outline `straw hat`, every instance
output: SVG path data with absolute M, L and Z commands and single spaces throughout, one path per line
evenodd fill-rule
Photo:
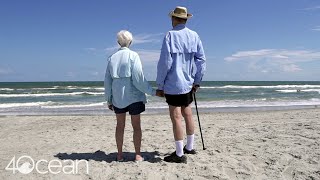
M 180 18 L 185 19 L 191 18 L 193 16 L 192 14 L 188 14 L 187 12 L 187 8 L 185 7 L 178 6 L 174 9 L 176 10 L 171 11 L 169 14 L 170 17 L 172 17 L 172 16 Z

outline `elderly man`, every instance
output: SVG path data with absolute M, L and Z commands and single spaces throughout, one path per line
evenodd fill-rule
M 164 38 L 162 46 L 161 53 L 157 68 L 157 78 L 156 80 L 158 89 L 163 91 L 167 102 L 169 106 L 169 110 L 172 123 L 174 136 L 176 147 L 176 151 L 170 155 L 164 158 L 164 161 L 180 163 L 187 163 L 187 157 L 183 154 L 197 154 L 193 147 L 194 141 L 194 122 L 192 116 L 192 110 L 190 105 L 193 100 L 193 93 L 195 93 L 200 86 L 205 69 L 205 57 L 203 47 L 200 38 L 197 33 L 187 28 L 185 24 L 192 15 L 187 13 L 187 9 L 184 7 L 177 7 L 168 15 L 171 17 L 173 29 L 168 32 Z M 186 123 L 187 143 L 185 147 L 183 146 L 184 134 L 182 126 L 182 115 L 184 118 Z M 193 64 L 197 65 L 194 73 Z
M 144 76 L 140 59 L 138 54 L 128 48 L 131 44 L 133 38 L 130 32 L 123 30 L 117 34 L 118 43 L 121 47 L 119 50 L 108 58 L 105 76 L 105 96 L 109 109 L 114 111 L 116 115 L 117 123 L 115 134 L 118 152 L 117 159 L 119 161 L 123 161 L 123 155 L 122 148 L 126 116 L 126 112 L 129 112 L 133 129 L 133 139 L 136 155 L 134 160 L 138 161 L 144 160 L 140 151 L 142 134 L 141 130 L 140 115 L 145 109 L 146 97 L 145 93 L 152 95 L 156 95 L 156 90 L 151 87 Z

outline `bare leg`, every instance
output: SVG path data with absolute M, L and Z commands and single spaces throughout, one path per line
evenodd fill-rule
M 190 104 L 189 106 L 183 107 L 182 108 L 182 114 L 185 120 L 186 124 L 187 139 L 187 143 L 185 147 L 189 152 L 190 150 L 189 154 L 195 154 L 194 147 L 194 129 L 195 127 L 192 115 L 192 110 Z
M 173 130 L 175 141 L 178 141 L 183 140 L 183 132 L 181 116 L 181 107 L 178 107 L 169 105 L 169 107 L 170 115 L 173 127 Z
M 126 116 L 126 113 L 122 113 L 120 114 L 116 114 L 117 122 L 116 130 L 115 135 L 117 146 L 118 152 L 117 156 L 117 160 L 119 160 L 123 159 L 123 150 L 122 152 L 123 140 L 124 132 Z
M 184 105 L 182 108 L 182 114 L 185 120 L 186 124 L 186 131 L 187 135 L 193 135 L 194 133 L 194 129 L 195 127 L 192 115 L 192 110 L 190 105 L 186 107 Z
M 133 129 L 133 140 L 135 149 L 136 157 L 135 155 L 135 160 L 142 160 L 141 151 L 140 153 L 141 143 L 142 136 L 141 125 L 140 114 L 138 115 L 131 115 L 131 121 Z

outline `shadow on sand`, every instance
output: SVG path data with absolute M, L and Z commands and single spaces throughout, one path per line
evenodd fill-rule
M 72 154 L 64 153 L 59 153 L 53 156 L 58 158 L 61 160 L 88 160 L 86 161 L 92 160 L 101 162 L 104 161 L 108 163 L 110 163 L 114 161 L 116 161 L 117 154 L 116 152 L 107 154 L 103 151 L 97 150 L 99 151 L 97 151 L 93 153 L 70 153 Z M 143 157 L 144 157 L 144 161 L 146 161 L 152 163 L 157 163 L 163 160 L 159 157 L 160 155 L 161 154 L 157 151 L 154 152 L 141 152 Z M 129 152 L 123 152 L 124 158 L 124 162 L 134 161 L 135 157 L 135 153 Z

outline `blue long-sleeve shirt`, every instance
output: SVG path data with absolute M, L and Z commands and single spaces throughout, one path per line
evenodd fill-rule
M 108 58 L 104 84 L 105 90 L 105 99 L 109 105 L 111 104 L 119 108 L 124 108 L 133 103 L 142 101 L 142 102 L 146 103 L 146 97 L 145 93 L 149 94 L 154 96 L 156 93 L 155 89 L 152 88 L 144 76 L 141 63 L 139 56 L 136 52 L 132 51 L 128 48 L 122 47 L 115 53 Z
M 168 32 L 164 38 L 161 50 L 160 58 L 157 67 L 157 77 L 156 81 L 159 90 L 164 90 L 164 93 L 169 94 L 184 94 L 190 92 L 192 88 L 193 84 L 200 85 L 200 83 L 204 74 L 206 66 L 205 60 L 206 60 L 202 44 L 200 38 L 196 32 L 189 29 L 183 24 L 177 24 L 173 29 Z M 196 67 L 196 71 L 194 69 L 193 63 Z

